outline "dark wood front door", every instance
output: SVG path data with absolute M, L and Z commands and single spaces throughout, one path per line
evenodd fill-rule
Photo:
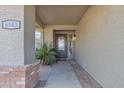
M 54 38 L 55 42 L 54 44 L 56 45 L 54 45 L 58 52 L 58 56 L 56 57 L 61 58 L 67 58 L 67 34 L 55 34 L 55 38 L 54 36 L 55 40 Z

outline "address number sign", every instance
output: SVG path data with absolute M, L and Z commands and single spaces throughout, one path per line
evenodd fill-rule
M 2 28 L 5 29 L 13 30 L 16 29 L 20 29 L 21 25 L 21 22 L 16 20 L 4 20 L 6 21 L 2 21 Z

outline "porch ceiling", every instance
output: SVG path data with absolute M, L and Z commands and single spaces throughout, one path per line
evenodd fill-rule
M 78 23 L 80 20 L 82 16 L 85 12 L 87 10 L 88 6 L 84 5 L 37 5 L 36 8 L 36 13 L 39 18 L 40 18 L 43 23 L 43 24 L 48 25 L 74 25 L 78 24 Z

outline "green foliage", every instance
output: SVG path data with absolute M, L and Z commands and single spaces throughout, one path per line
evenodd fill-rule
M 51 65 L 58 62 L 56 60 L 57 53 L 56 49 L 52 47 L 52 44 L 50 43 L 44 43 L 42 47 L 38 49 L 36 49 L 36 59 L 41 60 L 41 62 L 42 64 Z

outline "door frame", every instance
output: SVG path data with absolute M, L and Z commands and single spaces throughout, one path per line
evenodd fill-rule
M 65 50 L 66 48 L 65 52 L 66 50 L 66 57 L 59 57 L 62 58 L 68 58 L 68 34 L 66 33 L 60 33 L 59 34 L 60 30 L 56 30 L 54 30 L 53 33 L 53 45 L 54 43 L 53 47 L 56 48 L 56 37 L 54 36 L 59 35 L 65 35 L 66 41 Z M 62 32 L 63 31 L 65 30 L 61 30 Z
M 52 32 L 53 33 L 53 48 L 55 44 L 55 33 L 59 33 L 60 32 L 60 33 L 70 33 L 70 32 L 72 33 L 75 34 L 76 31 L 75 29 L 65 29 L 63 30 L 63 29 L 60 30 L 60 29 L 53 29 Z M 69 47 L 68 47 L 69 45 L 67 45 L 67 58 L 69 58 L 69 55 L 68 54 L 69 54 Z M 67 44 L 69 44 L 68 40 L 69 38 L 68 38 L 68 34 L 67 34 Z M 73 51 L 74 51 L 74 50 Z M 74 53 L 74 52 L 73 52 Z M 74 55 L 74 54 L 73 55 Z

